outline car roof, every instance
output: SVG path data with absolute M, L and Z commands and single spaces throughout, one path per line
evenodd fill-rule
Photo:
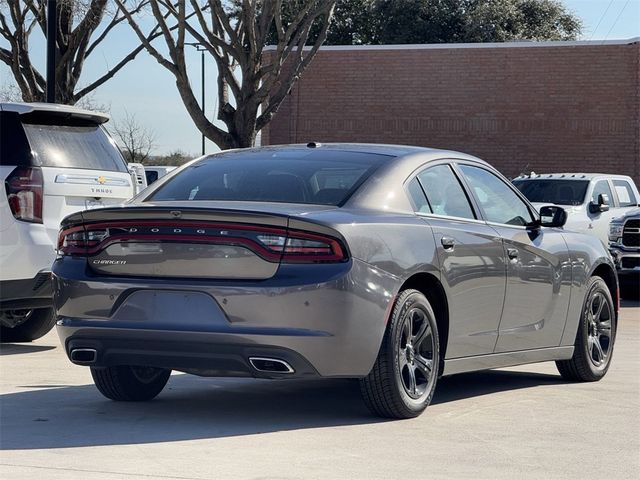
M 419 154 L 423 159 L 425 154 L 434 158 L 456 158 L 473 160 L 482 163 L 487 163 L 482 160 L 464 153 L 447 150 L 416 146 L 387 144 L 357 143 L 330 143 L 310 142 L 306 144 L 289 144 L 262 146 L 249 148 L 243 148 L 226 150 L 201 157 L 196 160 L 201 160 L 218 157 L 222 155 L 231 154 L 257 154 L 271 151 L 274 152 L 280 152 L 300 150 L 332 151 L 333 152 L 348 152 L 374 154 L 398 158 L 402 157 L 411 158 Z
M 316 149 L 338 151 L 345 151 L 385 155 L 395 157 L 402 156 L 413 153 L 428 152 L 437 151 L 431 148 L 405 145 L 383 144 L 361 143 L 335 143 L 313 142 L 314 141 L 303 144 L 286 144 L 262 146 L 249 148 L 227 150 L 217 153 L 227 153 L 236 152 L 240 153 L 263 152 L 269 150 L 275 151 Z
M 72 106 L 59 104 L 34 102 L 35 103 L 15 102 L 4 102 L 0 104 L 0 111 L 15 112 L 21 115 L 38 112 L 65 115 L 88 119 L 100 124 L 107 122 L 110 117 L 106 114 L 99 112 L 90 111 Z
M 531 174 L 524 174 L 514 178 L 513 180 L 533 180 L 546 179 L 569 180 L 587 180 L 589 181 L 594 179 L 603 178 L 630 179 L 629 176 L 615 174 L 595 173 L 575 173 L 571 172 L 561 173 L 544 173 L 540 174 L 531 172 Z

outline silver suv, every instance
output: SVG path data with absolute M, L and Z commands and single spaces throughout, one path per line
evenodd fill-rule
M 567 214 L 567 219 L 564 229 L 585 233 L 598 237 L 606 247 L 608 243 L 609 224 L 614 219 L 637 207 L 640 197 L 636 186 L 630 177 L 621 175 L 589 173 L 563 173 L 541 174 L 533 173 L 517 177 L 513 180 L 514 184 L 539 211 L 542 206 L 551 205 L 558 205 L 564 208 Z

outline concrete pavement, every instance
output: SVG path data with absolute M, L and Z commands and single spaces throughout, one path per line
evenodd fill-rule
M 417 420 L 383 421 L 370 415 L 360 400 L 356 383 L 345 380 L 315 381 L 272 381 L 241 379 L 210 379 L 174 374 L 164 392 L 154 401 L 141 404 L 114 403 L 103 398 L 93 386 L 88 369 L 69 364 L 54 332 L 31 344 L 2 345 L 0 354 L 0 478 L 7 479 L 229 479 L 404 479 L 408 478 L 513 479 L 628 479 L 640 477 L 640 303 L 623 307 L 612 367 L 603 381 L 589 384 L 566 384 L 550 363 L 455 376 L 441 380 L 433 404 Z

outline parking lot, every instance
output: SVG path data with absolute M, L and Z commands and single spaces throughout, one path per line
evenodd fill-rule
M 31 344 L 2 345 L 0 363 L 0 477 L 7 479 L 118 479 L 122 478 L 195 479 L 227 478 L 244 479 L 315 479 L 478 478 L 638 479 L 640 462 L 640 303 L 625 303 L 622 312 L 612 368 L 602 382 L 587 384 L 566 384 L 550 363 L 456 376 L 441 380 L 434 401 L 423 416 L 411 421 L 383 421 L 370 415 L 360 399 L 356 383 L 346 380 L 278 382 L 244 379 L 207 379 L 175 373 L 165 391 L 152 403 L 115 403 L 104 399 L 93 386 L 88 369 L 69 364 L 54 332 Z

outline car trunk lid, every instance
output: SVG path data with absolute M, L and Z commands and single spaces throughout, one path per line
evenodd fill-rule
M 86 255 L 89 268 L 97 274 L 123 276 L 259 280 L 271 278 L 276 272 L 284 254 L 292 254 L 295 260 L 309 260 L 311 254 L 327 260 L 342 259 L 344 252 L 338 241 L 314 232 L 289 232 L 289 216 L 283 213 L 214 208 L 151 205 L 91 210 L 66 217 L 58 246 L 67 253 Z M 289 246 L 287 242 L 293 237 L 297 240 Z

